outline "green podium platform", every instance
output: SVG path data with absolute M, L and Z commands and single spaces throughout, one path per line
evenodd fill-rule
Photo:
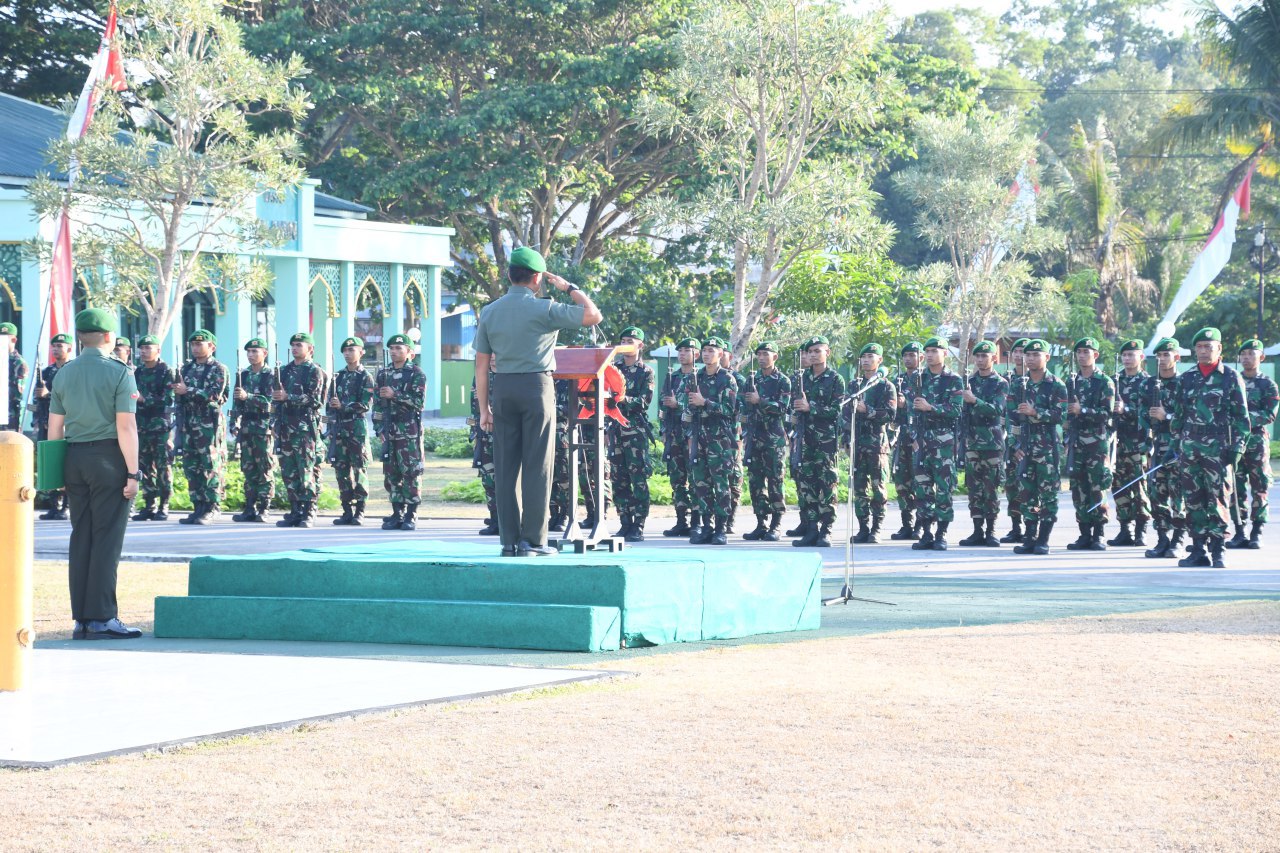
M 621 553 L 593 552 L 538 558 L 499 558 L 491 545 L 419 541 L 321 548 L 265 554 L 197 557 L 190 565 L 188 596 L 156 598 L 156 637 L 395 643 L 596 652 L 622 648 L 817 629 L 820 622 L 821 557 L 817 554 L 728 548 L 630 549 Z

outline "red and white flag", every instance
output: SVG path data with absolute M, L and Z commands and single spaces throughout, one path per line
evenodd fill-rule
M 127 87 L 121 54 L 116 43 L 117 9 L 112 3 L 99 49 L 90 67 L 90 71 L 71 117 L 66 133 L 68 140 L 78 140 L 87 133 L 96 110 L 99 87 L 104 86 L 119 92 Z M 71 245 L 69 211 L 64 207 L 55 226 L 49 297 L 49 320 L 52 335 L 73 333 L 73 315 L 74 266 Z M 68 193 L 73 188 L 78 172 L 77 164 L 73 160 L 68 169 Z

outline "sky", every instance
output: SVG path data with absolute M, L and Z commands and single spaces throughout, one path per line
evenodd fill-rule
M 1006 11 L 1009 5 L 1007 0 L 949 0 L 887 0 L 886 4 L 895 17 L 904 17 L 921 12 L 958 7 L 978 8 L 993 14 L 1001 14 Z M 1155 15 L 1156 20 L 1167 30 L 1174 33 L 1182 33 L 1193 19 L 1191 12 L 1194 4 L 1189 0 L 1167 0 L 1164 11 Z M 1219 6 L 1228 10 L 1232 4 L 1219 2 Z

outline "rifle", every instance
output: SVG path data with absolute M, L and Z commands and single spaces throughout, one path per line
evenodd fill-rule
M 381 441 L 381 461 L 385 464 L 389 464 L 391 460 L 391 448 L 388 439 L 390 415 L 390 406 L 389 401 L 383 398 L 380 393 L 382 387 L 386 387 L 390 380 L 389 374 L 391 367 L 389 349 L 384 346 L 383 350 L 384 360 L 383 367 L 378 376 L 378 419 L 380 423 L 378 434 Z
M 805 433 L 807 426 L 807 412 L 795 412 L 796 449 L 797 467 L 802 462 L 803 456 Z M 800 395 L 807 400 L 807 396 L 805 392 L 805 373 L 808 368 L 804 364 L 801 356 L 799 375 Z
M 1111 439 L 1109 450 L 1109 466 L 1114 475 L 1118 451 L 1118 447 L 1120 435 L 1121 419 L 1124 415 L 1116 416 L 1113 409 L 1111 419 L 1114 425 L 1114 434 Z M 1124 400 L 1119 352 L 1114 355 L 1116 398 L 1123 406 Z M 1127 409 L 1124 414 L 1127 415 Z
M 184 453 L 185 439 L 185 395 L 175 400 L 174 415 L 174 439 L 169 456 L 171 463 L 178 454 Z M 185 384 L 185 377 L 180 368 L 174 368 L 170 370 L 171 388 L 177 384 Z
M 328 447 L 327 460 L 330 465 L 337 465 L 337 444 L 339 440 L 339 415 L 342 410 L 338 410 L 339 414 L 331 414 L 332 410 L 328 403 L 333 399 L 338 399 L 338 360 L 337 353 L 333 353 L 331 359 L 331 364 L 333 371 L 330 376 L 329 387 L 329 392 L 325 397 L 325 403 L 323 408 L 326 427 L 326 436 L 328 440 Z
M 1017 448 L 1022 454 L 1022 458 L 1018 460 L 1017 473 L 1020 482 L 1024 477 L 1030 453 L 1029 442 L 1032 423 L 1027 415 L 1016 414 L 1020 418 Z M 1024 360 L 1023 372 L 1020 385 L 1020 405 L 1028 402 L 1027 398 L 1030 384 L 1030 374 Z
M 1119 494 L 1164 467 L 1178 461 L 1179 457 L 1176 454 L 1166 460 L 1144 472 L 1119 488 L 1112 491 L 1113 500 Z M 1105 497 L 1086 511 L 1093 512 L 1105 503 Z
M 671 431 L 677 426 L 671 422 L 676 411 L 661 405 L 661 436 L 663 440 L 663 463 L 668 463 L 670 459 L 671 437 Z M 672 362 L 668 359 L 666 375 L 661 395 L 664 402 L 667 396 L 673 396 L 671 389 L 673 370 Z
M 971 426 L 970 422 L 972 414 L 969 404 L 962 402 L 961 413 L 957 427 L 956 448 L 958 466 L 963 470 L 967 449 L 967 434 Z M 971 391 L 973 374 L 962 372 L 962 390 Z
M 229 454 L 229 458 L 235 459 L 238 451 L 238 424 L 241 414 L 239 401 L 234 399 L 230 411 L 227 431 L 229 443 L 234 443 L 234 447 Z M 234 389 L 239 390 L 242 386 L 243 376 L 240 364 L 240 350 L 236 349 L 236 376 Z
M 696 407 L 697 411 L 691 413 L 692 428 L 689 439 L 689 464 L 691 470 L 698 458 L 699 444 L 702 438 L 702 421 L 703 407 Z M 700 385 L 698 379 L 698 372 L 695 366 L 692 376 L 695 392 L 701 395 Z
M 1069 478 L 1074 472 L 1074 460 L 1077 416 L 1069 414 L 1066 435 L 1067 450 L 1066 469 Z M 1070 355 L 1068 394 L 1068 409 L 1072 403 L 1079 403 L 1078 388 L 1078 374 L 1076 370 L 1076 360 L 1074 349 Z
M 759 403 L 753 405 L 748 417 L 748 426 L 746 435 L 743 462 L 745 467 L 752 462 L 752 453 L 755 443 L 757 423 L 759 419 Z M 752 371 L 750 375 L 750 391 L 758 394 L 757 387 L 758 380 L 756 356 L 753 352 L 753 360 Z

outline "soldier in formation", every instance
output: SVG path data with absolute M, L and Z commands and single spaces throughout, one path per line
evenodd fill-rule
M 920 539 L 912 544 L 912 550 L 947 550 L 946 534 L 954 515 L 952 497 L 956 482 L 956 442 L 963 403 L 963 380 L 946 366 L 947 345 L 945 340 L 933 336 L 924 343 L 925 367 L 921 374 L 919 388 L 913 395 L 909 418 L 913 442 L 914 460 L 913 490 L 921 531 Z
M 791 381 L 777 368 L 778 348 L 774 343 L 766 341 L 757 346 L 755 354 L 759 369 L 752 374 L 747 391 L 742 396 L 745 407 L 744 461 L 747 469 L 752 506 L 756 519 L 756 527 L 742 536 L 748 541 L 777 541 L 783 515 L 786 510 L 784 488 L 784 469 L 787 445 L 786 421 L 791 399 Z
M 51 397 L 53 382 L 59 370 L 67 364 L 74 344 L 68 334 L 56 334 L 50 340 L 50 356 L 53 362 L 37 372 L 32 397 L 33 424 L 37 442 L 47 440 Z M 69 514 L 65 488 L 40 493 L 38 497 L 46 503 L 48 509 L 39 516 L 43 520 L 68 520 Z
M 1025 379 L 1016 412 L 1020 417 L 1021 427 L 1014 455 L 1017 465 L 1018 502 L 1023 513 L 1024 542 L 1013 549 L 1015 553 L 1042 555 L 1049 554 L 1048 540 L 1056 521 L 1061 480 L 1062 446 L 1057 432 L 1067 417 L 1067 389 L 1062 380 L 1048 370 L 1049 344 L 1041 339 L 1033 339 L 1024 344 Z
M 894 382 L 899 403 L 895 411 L 893 426 L 893 446 L 890 460 L 892 477 L 896 492 L 901 521 L 900 529 L 889 536 L 898 541 L 914 541 L 919 539 L 913 490 L 914 470 L 914 453 L 909 426 L 914 397 L 918 392 L 921 382 L 920 372 L 923 355 L 923 344 L 912 340 L 902 347 L 899 356 L 899 367 Z
M 553 384 L 555 404 L 555 440 L 551 494 L 549 504 L 549 532 L 564 532 L 571 514 L 569 508 L 571 477 L 570 451 L 573 408 L 577 395 L 575 381 L 567 379 L 556 379 Z M 497 519 L 491 515 L 493 523 L 481 531 L 481 535 L 497 535 Z M 486 433 L 489 437 L 490 453 L 492 446 L 492 433 Z M 486 533 L 492 527 L 493 533 Z
M 392 504 L 392 514 L 383 520 L 382 529 L 414 530 L 420 500 L 420 483 L 423 470 L 422 415 L 425 406 L 426 378 L 422 370 L 410 360 L 413 344 L 405 334 L 396 334 L 387 339 L 391 363 L 380 370 L 375 382 L 377 389 L 374 416 L 382 443 L 382 456 L 385 487 Z
M 689 475 L 692 494 L 701 517 L 701 529 L 690 537 L 691 544 L 707 544 L 724 545 L 731 508 L 732 466 L 736 460 L 737 432 L 736 419 L 738 388 L 734 374 L 721 366 L 721 353 L 728 345 L 719 337 L 709 337 L 701 349 L 703 368 L 694 377 L 693 385 L 686 392 L 685 422 L 690 432 L 690 454 Z
M 131 340 L 126 337 L 118 337 L 112 351 L 112 356 L 128 367 L 132 373 L 135 369 L 133 362 L 133 349 Z
M 734 534 L 737 513 L 741 500 L 743 480 L 743 442 L 745 426 L 744 411 L 745 404 L 741 394 L 747 387 L 746 376 L 732 367 L 732 352 L 727 348 L 721 351 L 721 367 L 732 373 L 738 386 L 739 392 L 736 410 L 734 414 L 736 436 L 735 453 L 730 475 L 731 508 L 726 528 L 726 534 Z
M 994 370 L 999 357 L 996 345 L 989 341 L 981 341 L 972 348 L 975 371 L 967 377 L 963 391 L 962 425 L 966 484 L 973 530 L 970 536 L 958 542 L 963 546 L 999 547 L 1000 542 L 993 532 L 999 512 L 999 491 L 1005 472 L 1005 445 L 1004 422 L 1009 382 Z
M 797 426 L 799 453 L 797 488 L 802 524 L 807 524 L 805 531 L 792 545 L 799 547 L 830 547 L 830 531 L 835 519 L 839 422 L 845 390 L 844 380 L 836 371 L 828 367 L 830 345 L 825 337 L 815 336 L 803 344 L 808 356 L 808 368 L 801 372 L 799 383 L 793 387 L 792 408 L 798 416 Z
M 620 372 L 625 383 L 625 395 L 617 405 L 627 424 L 616 423 L 611 449 L 612 463 L 613 495 L 622 526 L 617 534 L 629 542 L 643 542 L 644 529 L 650 509 L 649 477 L 653 470 L 650 446 L 653 436 L 648 410 L 653 398 L 655 383 L 654 371 L 643 361 L 644 331 L 633 326 L 622 331 L 619 343 L 636 347 L 636 353 L 623 355 L 613 366 Z
M 1151 517 L 1151 506 L 1146 478 L 1142 476 L 1149 466 L 1151 457 L 1151 431 L 1144 414 L 1144 405 L 1151 379 L 1144 369 L 1143 343 L 1138 340 L 1127 340 L 1120 345 L 1122 368 L 1115 380 L 1115 402 L 1112 416 L 1115 428 L 1114 481 L 1121 485 L 1137 480 L 1132 486 L 1115 495 L 1116 513 L 1121 528 L 1119 534 L 1106 543 L 1111 546 L 1145 546 L 1145 532 Z
M 183 469 L 193 507 L 192 513 L 178 521 L 183 524 L 207 525 L 220 516 L 225 480 L 226 433 L 223 423 L 223 406 L 230 392 L 226 368 L 215 357 L 217 339 L 209 330 L 198 329 L 188 337 L 189 360 L 183 364 L 172 387 L 177 399 L 181 421 Z
M 1067 458 L 1068 474 L 1079 537 L 1067 546 L 1069 550 L 1105 550 L 1104 529 L 1108 516 L 1108 505 L 1103 499 L 1105 493 L 1111 489 L 1113 473 L 1111 457 L 1111 421 L 1115 400 L 1115 385 L 1111 378 L 1097 368 L 1096 362 L 1099 352 L 1098 341 L 1087 337 L 1076 341 L 1073 352 L 1076 370 L 1068 378 Z
M 476 394 L 476 378 L 472 376 L 471 415 L 468 421 L 473 448 L 472 466 L 480 479 L 485 496 L 486 507 L 489 514 L 478 534 L 485 536 L 499 536 L 497 520 L 492 434 L 480 428 L 479 400 Z M 563 531 L 563 521 L 560 527 L 555 527 L 557 512 L 554 479 L 551 503 L 551 529 Z M 567 429 L 565 435 L 565 496 L 561 499 L 567 503 L 567 464 Z M 495 373 L 494 368 L 496 359 L 491 356 L 489 380 L 492 384 Z M 557 464 L 559 459 L 559 444 L 560 432 L 557 428 Z M 567 426 L 567 411 L 564 419 Z M 556 380 L 557 386 L 563 380 Z
M 233 521 L 262 523 L 268 519 L 270 506 L 274 495 L 275 461 L 272 445 L 272 427 L 273 395 L 279 383 L 276 371 L 266 365 L 267 345 L 261 338 L 252 338 L 243 347 L 248 367 L 237 370 L 232 393 L 233 402 L 230 414 L 231 433 L 236 441 L 244 483 L 243 510 L 232 516 Z
M 1023 512 L 1019 501 L 1020 489 L 1017 476 L 1018 464 L 1015 453 L 1020 441 L 1023 418 L 1017 411 L 1018 405 L 1024 401 L 1027 381 L 1024 354 L 1024 349 L 1030 338 L 1020 338 L 1013 343 L 1010 350 L 1008 381 L 1005 409 L 1006 434 L 1003 484 L 1007 502 L 1007 510 L 1011 523 L 1011 531 L 999 539 L 999 542 L 1019 544 L 1023 541 Z
M 688 336 L 677 343 L 678 370 L 668 372 L 662 388 L 661 405 L 661 431 L 664 447 L 663 457 L 673 493 L 673 502 L 677 517 L 676 525 L 662 532 L 665 537 L 689 537 L 694 535 L 694 528 L 701 528 L 701 514 L 691 495 L 689 487 L 689 451 L 692 421 L 684 419 L 689 391 L 694 387 L 698 370 L 696 361 L 700 356 L 702 345 L 700 340 Z
M 168 506 L 172 492 L 173 410 L 175 404 L 174 373 L 168 365 L 159 358 L 159 339 L 152 335 L 144 335 L 138 339 L 138 350 L 141 363 L 133 372 L 139 396 L 135 414 L 139 438 L 139 457 L 140 489 L 144 506 L 131 518 L 135 521 L 163 521 L 168 519 Z
M 21 431 L 21 404 L 26 388 L 26 382 L 28 375 L 28 365 L 18 350 L 17 328 L 14 323 L 0 323 L 0 335 L 9 335 L 7 358 L 8 362 L 8 408 L 4 428 L 13 431 Z
M 328 460 L 334 469 L 343 513 L 332 522 L 335 526 L 362 526 L 368 496 L 368 467 L 371 457 L 368 432 L 367 415 L 372 409 L 376 391 L 373 379 L 362 365 L 365 349 L 363 340 L 351 336 L 340 344 L 345 367 L 332 378 L 328 403 Z
M 859 368 L 861 375 L 849 384 L 848 390 L 851 398 L 845 405 L 841 418 L 842 434 L 848 437 L 846 445 L 851 443 L 854 456 L 853 481 L 855 514 L 858 522 L 858 531 L 850 540 L 859 544 L 876 542 L 883 522 L 887 500 L 887 486 L 890 479 L 890 440 L 889 427 L 896 416 L 898 407 L 897 390 L 893 384 L 884 380 L 880 368 L 883 358 L 883 349 L 879 343 L 869 343 L 859 352 Z
M 313 362 L 314 340 L 308 332 L 298 332 L 290 338 L 291 362 L 279 368 L 277 386 L 272 393 L 272 427 L 275 451 L 290 505 L 289 511 L 276 526 L 309 528 L 313 525 L 318 495 L 317 469 L 321 452 L 321 413 L 325 404 L 325 391 L 328 381 L 323 369 Z
M 1156 343 L 1154 350 L 1157 361 L 1157 373 L 1150 378 L 1142 403 L 1145 414 L 1144 424 L 1150 431 L 1152 442 L 1151 459 L 1163 464 L 1150 475 L 1150 496 L 1152 517 L 1158 540 L 1155 546 L 1144 553 L 1147 558 L 1174 558 L 1186 532 L 1184 497 L 1179 488 L 1177 467 L 1174 462 L 1174 442 L 1170 424 L 1177 396 L 1178 376 L 1177 365 L 1180 359 L 1180 345 L 1176 339 L 1166 337 Z
M 1261 533 L 1269 517 L 1268 493 L 1272 483 L 1270 456 L 1270 433 L 1280 407 L 1280 394 L 1275 381 L 1259 372 L 1264 356 L 1262 341 L 1252 338 L 1241 345 L 1239 355 L 1250 427 L 1243 454 L 1235 470 L 1234 492 L 1236 512 L 1234 537 L 1223 546 L 1227 548 L 1259 549 Z M 1245 519 L 1250 523 L 1249 533 L 1245 534 Z

